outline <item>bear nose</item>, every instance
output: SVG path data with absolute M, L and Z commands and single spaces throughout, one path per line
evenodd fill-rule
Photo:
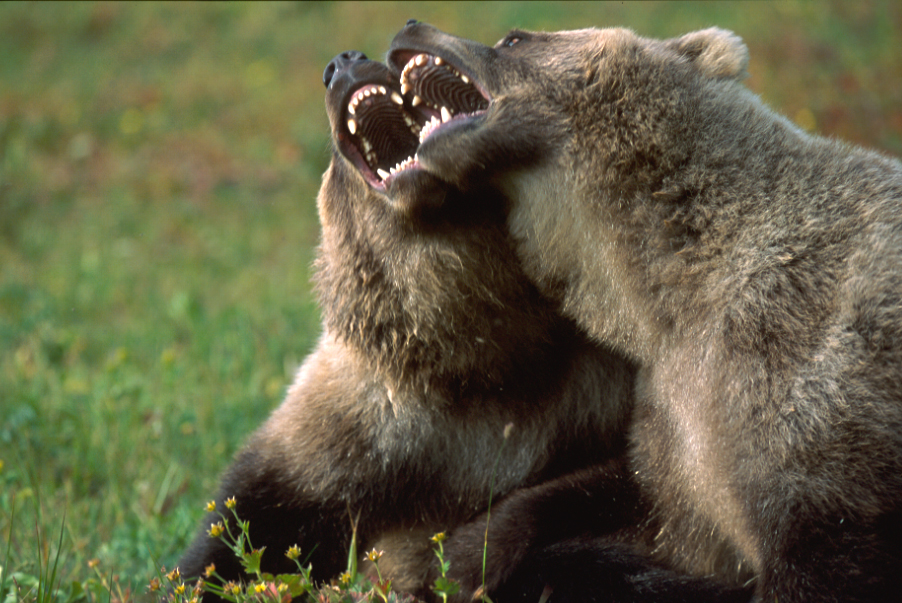
M 414 25 L 414 24 L 418 23 L 418 20 L 414 19 L 408 19 L 406 23 L 406 26 Z
M 353 62 L 367 59 L 366 55 L 359 51 L 354 50 L 344 52 L 338 55 L 331 60 L 326 67 L 323 74 L 323 79 L 324 85 L 328 88 L 335 75 L 345 69 Z

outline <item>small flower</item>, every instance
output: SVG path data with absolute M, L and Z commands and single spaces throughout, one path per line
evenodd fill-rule
M 180 572 L 178 567 L 176 567 L 176 568 L 167 574 L 166 575 L 167 579 L 171 582 L 174 582 L 180 579 Z
M 282 594 L 284 594 L 288 589 L 288 585 L 284 583 L 280 583 L 277 588 L 278 592 Z
M 211 563 L 211 564 L 205 567 L 204 575 L 209 578 L 210 577 L 215 573 L 216 569 L 215 564 Z
M 350 572 L 346 571 L 340 575 L 339 580 L 340 583 L 346 586 L 351 583 L 351 576 Z
M 212 512 L 216 510 L 216 502 L 215 500 L 211 500 L 206 504 L 205 509 L 208 512 Z
M 299 558 L 301 551 L 299 546 L 295 544 L 290 547 L 285 554 L 290 559 L 295 560 Z
M 230 581 L 225 584 L 223 588 L 224 592 L 237 596 L 241 591 L 241 585 L 233 581 Z
M 99 566 L 100 562 L 100 560 L 96 558 L 95 558 L 88 561 L 88 567 L 92 569 L 93 569 Z
M 177 586 L 174 588 L 175 593 L 180 594 L 184 594 L 185 590 L 185 585 L 182 583 Z
M 224 530 L 223 522 L 220 522 L 215 523 L 211 524 L 209 531 L 209 535 L 212 537 L 218 537 L 223 534 Z
M 383 551 L 378 551 L 374 548 L 372 551 L 367 554 L 367 558 L 372 562 L 374 562 L 378 561 L 381 556 L 383 555 Z
M 155 592 L 161 589 L 161 582 L 158 577 L 153 577 L 155 578 L 152 578 L 149 584 L 149 589 L 151 592 Z
M 260 582 L 262 583 L 257 583 L 254 587 L 255 592 L 259 594 L 264 592 L 267 588 L 267 584 Z
M 225 501 L 225 503 L 226 507 L 231 510 L 235 508 L 236 504 L 236 501 L 234 496 L 229 498 Z
M 444 541 L 445 540 L 447 536 L 446 536 L 445 532 L 440 532 L 431 537 L 431 540 L 436 543 L 440 543 Z

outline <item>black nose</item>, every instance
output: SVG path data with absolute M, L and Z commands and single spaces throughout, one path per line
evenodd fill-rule
M 408 19 L 406 23 L 406 26 L 414 25 L 415 24 L 419 22 L 415 19 Z
M 335 75 L 349 66 L 351 62 L 362 60 L 367 60 L 366 54 L 353 50 L 344 52 L 338 55 L 331 60 L 326 67 L 323 74 L 323 83 L 328 88 Z

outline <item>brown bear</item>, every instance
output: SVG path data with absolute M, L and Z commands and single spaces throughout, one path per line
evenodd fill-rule
M 237 514 L 249 523 L 253 546 L 266 548 L 262 569 L 275 573 L 294 568 L 283 552 L 298 543 L 319 581 L 336 576 L 346 567 L 354 520 L 361 552 L 380 542 L 388 547 L 384 563 L 397 588 L 429 596 L 426 571 L 437 565 L 428 537 L 461 524 L 486 509 L 492 488 L 496 497 L 586 468 L 618 473 L 617 460 L 625 457 L 625 425 L 631 411 L 635 370 L 624 358 L 590 342 L 539 293 L 519 267 L 505 224 L 503 197 L 489 189 L 461 191 L 433 178 L 383 184 L 380 173 L 388 173 L 418 142 L 418 134 L 436 112 L 402 99 L 400 81 L 386 66 L 351 51 L 335 58 L 324 75 L 334 151 L 317 200 L 323 230 L 315 277 L 323 318 L 323 333 L 314 352 L 304 362 L 284 402 L 254 434 L 224 476 L 216 502 L 221 511 L 227 498 L 235 497 Z M 213 512 L 180 563 L 182 575 L 196 578 L 211 562 L 227 581 L 244 577 L 237 560 L 223 542 L 206 534 L 210 525 L 221 518 Z M 620 504 L 624 525 L 636 524 L 643 506 Z M 505 443 L 506 425 L 514 424 Z
M 648 523 L 656 556 L 695 576 L 713 574 L 735 584 L 753 580 L 757 601 L 897 601 L 902 558 L 902 167 L 895 159 L 808 134 L 768 108 L 741 84 L 748 60 L 746 46 L 731 32 L 714 28 L 659 42 L 619 29 L 542 33 L 514 31 L 491 48 L 412 22 L 394 39 L 388 61 L 408 92 L 426 103 L 456 96 L 473 97 L 474 111 L 449 111 L 445 122 L 430 129 L 385 186 L 438 179 L 464 191 L 489 186 L 504 195 L 508 226 L 524 268 L 541 292 L 601 344 L 612 346 L 639 365 L 636 406 L 629 428 L 629 465 L 653 511 Z M 496 510 L 503 521 L 494 542 L 519 559 L 542 547 L 530 544 L 528 527 L 542 522 L 555 504 L 544 499 L 540 487 L 535 502 L 526 489 L 511 499 L 511 512 Z M 474 567 L 472 533 L 469 543 L 458 547 L 458 566 Z M 560 487 L 550 494 L 562 501 L 573 494 Z

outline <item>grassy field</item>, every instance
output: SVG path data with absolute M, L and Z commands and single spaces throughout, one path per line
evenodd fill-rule
M 79 584 L 119 578 L 113 597 L 141 596 L 160 565 L 172 566 L 194 531 L 221 472 L 243 440 L 279 401 L 297 366 L 319 335 L 318 315 L 310 290 L 310 267 L 318 235 L 314 198 L 329 159 L 328 126 L 323 106 L 322 68 L 335 53 L 354 48 L 378 58 L 408 17 L 428 21 L 445 30 L 492 44 L 513 26 L 540 29 L 625 25 L 647 36 L 669 37 L 714 24 L 734 30 L 748 42 L 752 57 L 748 85 L 772 105 L 807 128 L 902 155 L 902 4 L 889 2 L 752 3 L 667 3 L 187 4 L 0 4 L 0 603 L 38 596 L 11 583 L 48 585 L 47 564 L 59 555 L 59 590 L 41 601 L 79 599 Z

